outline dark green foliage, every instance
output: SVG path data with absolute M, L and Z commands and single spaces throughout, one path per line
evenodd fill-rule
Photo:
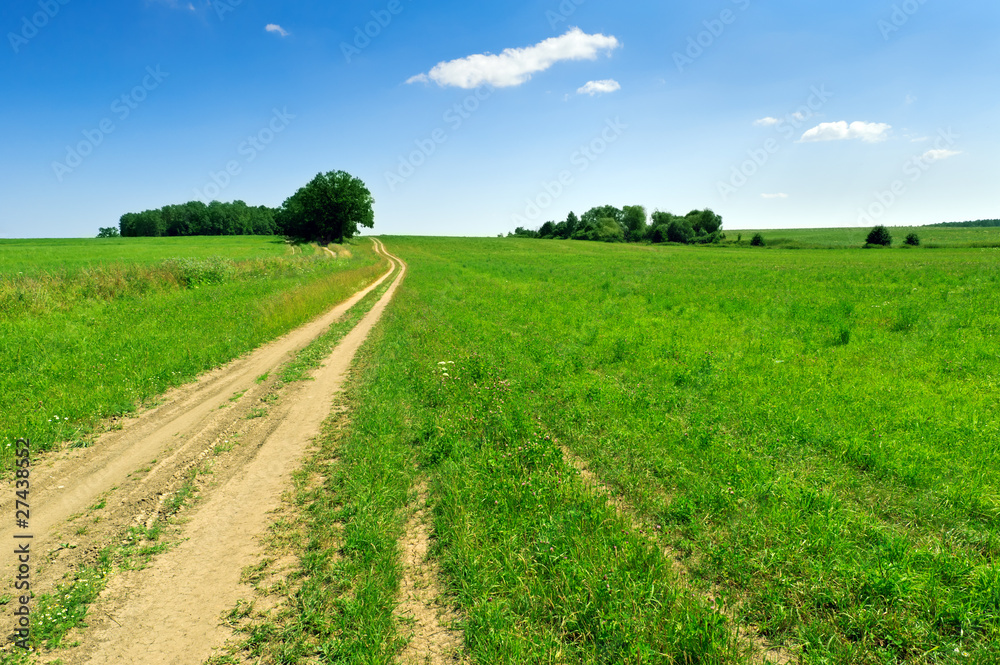
M 554 238 L 612 242 L 638 242 L 647 241 L 655 243 L 674 242 L 687 244 L 696 243 L 717 243 L 723 238 L 721 217 L 709 209 L 695 210 L 682 217 L 659 211 L 653 211 L 649 224 L 646 209 L 642 206 L 626 206 L 622 209 L 608 205 L 591 208 L 579 220 L 572 211 L 564 222 L 547 221 L 536 231 L 520 227 L 507 235 L 514 237 Z
M 572 236 L 579 224 L 579 219 L 575 213 L 571 211 L 568 215 L 565 223 L 566 225 L 566 234 L 564 237 L 568 238 Z
M 761 247 L 765 245 L 764 237 L 759 233 L 755 233 L 751 240 L 751 246 L 757 247 Z
M 642 206 L 625 206 L 623 210 L 623 222 L 626 240 L 632 242 L 640 240 L 645 237 L 647 229 L 647 216 L 646 209 Z
M 194 201 L 178 205 L 169 205 L 159 209 L 123 214 L 120 220 L 121 236 L 136 237 L 236 235 L 274 235 L 279 231 L 275 223 L 275 211 L 265 206 L 252 207 L 240 200 L 229 203 L 214 201 L 207 205 L 200 201 Z
M 340 242 L 357 234 L 359 227 L 373 228 L 374 224 L 373 198 L 369 190 L 361 180 L 343 171 L 336 171 L 317 175 L 313 180 L 285 201 L 277 216 L 278 223 L 286 236 L 303 241 L 317 241 L 325 245 L 336 240 Z
M 932 227 L 957 228 L 987 228 L 1000 227 L 1000 219 L 995 219 L 991 220 L 983 220 L 960 222 L 946 222 L 926 225 Z
M 866 241 L 868 245 L 891 246 L 892 242 L 892 237 L 887 227 L 883 225 L 878 225 L 872 229 L 867 237 Z
M 681 243 L 686 244 L 692 242 L 695 236 L 694 230 L 689 220 L 685 218 L 676 218 L 667 226 L 667 238 L 669 242 Z
M 614 218 L 606 217 L 592 221 L 582 221 L 572 237 L 573 239 L 606 242 L 623 242 L 625 238 L 624 231 L 620 224 Z
M 101 227 L 97 236 L 97 238 L 113 238 L 120 237 L 119 231 L 117 227 Z
M 912 232 L 907 235 L 905 240 L 905 244 L 909 246 L 920 246 L 920 239 L 918 234 Z

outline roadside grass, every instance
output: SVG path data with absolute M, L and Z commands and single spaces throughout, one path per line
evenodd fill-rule
M 0 239 L 0 276 L 16 275 L 33 276 L 43 273 L 63 273 L 118 264 L 154 265 L 178 257 L 201 259 L 220 258 L 233 261 L 273 258 L 291 255 L 291 249 L 281 236 L 201 236 L 199 237 L 51 239 Z M 306 245 L 297 245 L 295 249 L 311 253 L 315 249 Z
M 370 458 L 408 444 L 430 479 L 435 512 L 435 550 L 464 621 L 467 648 L 477 662 L 740 662 L 724 614 L 787 646 L 806 663 L 996 662 L 1000 657 L 1000 570 L 997 566 L 1000 412 L 993 407 L 1000 367 L 1000 299 L 996 298 L 1000 269 L 994 249 L 892 252 L 623 247 L 566 242 L 394 238 L 386 245 L 410 264 L 410 273 L 380 327 L 362 383 L 353 394 L 361 427 L 372 404 L 388 400 L 407 413 L 399 429 L 366 436 Z M 629 523 L 591 494 L 561 457 L 557 437 L 634 507 L 642 521 L 662 527 L 662 543 L 681 553 L 689 575 L 677 580 L 664 554 L 630 531 Z M 710 607 L 714 595 L 727 612 Z
M 175 259 L 150 266 L 113 266 L 110 271 L 135 271 L 147 285 L 133 290 L 127 285 L 104 299 L 85 289 L 75 290 L 71 302 L 0 317 L 0 459 L 8 459 L 14 439 L 28 437 L 36 450 L 44 450 L 57 441 L 80 441 L 84 446 L 104 419 L 125 415 L 152 401 L 170 387 L 177 386 L 296 327 L 375 280 L 385 269 L 385 264 L 364 239 L 354 246 L 351 259 L 333 259 L 323 253 L 235 262 L 224 259 Z M 76 271 L 51 284 L 79 284 L 87 281 L 86 271 Z
M 243 652 L 253 658 L 266 657 L 277 663 L 295 663 L 318 657 L 324 662 L 392 663 L 404 643 L 398 634 L 394 612 L 401 573 L 397 543 L 405 524 L 414 469 L 411 445 L 392 436 L 405 427 L 405 413 L 395 395 L 383 394 L 383 398 L 352 411 L 349 425 L 346 409 L 335 412 L 326 422 L 316 450 L 294 477 L 296 514 L 291 523 L 280 521 L 271 531 L 282 544 L 294 535 L 300 565 L 292 580 L 282 583 L 280 591 L 290 594 L 282 611 L 267 615 L 254 615 L 246 605 L 235 608 L 231 621 L 244 636 L 228 653 L 214 658 L 211 663 L 241 662 L 236 654 Z M 360 301 L 339 320 L 280 370 L 282 384 L 303 380 L 357 324 L 391 285 L 398 269 L 383 284 Z M 273 559 L 246 573 L 251 582 L 262 576 Z M 360 379 L 353 379 L 345 400 L 351 401 Z M 357 363 L 363 368 L 371 361 L 363 349 Z M 370 450 L 372 436 L 380 440 L 377 451 Z

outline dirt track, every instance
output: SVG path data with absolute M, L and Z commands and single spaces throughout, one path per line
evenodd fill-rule
M 148 568 L 116 574 L 88 614 L 89 628 L 74 635 L 81 645 L 52 655 L 67 663 L 203 663 L 229 634 L 218 618 L 251 592 L 239 582 L 242 569 L 259 558 L 258 538 L 264 534 L 296 467 L 331 409 L 357 351 L 381 315 L 404 274 L 405 265 L 375 241 L 377 250 L 399 265 L 400 271 L 385 295 L 312 375 L 316 380 L 289 385 L 276 392 L 273 377 L 261 380 L 315 338 L 354 304 L 389 277 L 389 271 L 381 279 L 316 320 L 164 397 L 162 405 L 122 424 L 122 429 L 103 435 L 93 446 L 37 460 L 33 471 L 32 522 L 36 593 L 48 591 L 70 570 L 94 557 L 103 546 L 125 540 L 130 527 L 151 525 L 164 508 L 165 502 L 190 478 L 192 469 L 211 467 L 197 479 L 200 500 L 177 536 L 180 545 L 156 557 Z M 11 557 L 4 557 L 1 572 L 8 589 L 12 578 Z M 12 543 L 13 529 L 4 522 L 0 538 Z

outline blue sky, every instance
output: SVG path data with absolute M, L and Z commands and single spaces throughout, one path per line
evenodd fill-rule
M 74 0 L 6 0 L 0 13 L 0 118 L 5 131 L 0 163 L 0 237 L 88 237 L 128 212 L 201 198 L 277 206 L 318 172 L 343 169 L 366 181 L 376 201 L 377 234 L 492 235 L 608 203 L 681 213 L 708 206 L 723 215 L 726 229 L 919 224 L 1000 216 L 1000 39 L 1000 5 L 993 0 L 819 1 L 716 0 L 698 3 L 559 0 L 478 3 L 387 0 L 345 3 L 262 0 L 139 0 L 109 3 Z

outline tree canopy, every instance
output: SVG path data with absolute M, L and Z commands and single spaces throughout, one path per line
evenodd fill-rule
M 695 243 L 715 243 L 722 239 L 722 217 L 709 209 L 691 211 L 686 216 L 676 216 L 667 212 L 655 211 L 649 216 L 644 206 L 625 206 L 621 209 L 610 205 L 593 207 L 579 218 L 571 211 L 564 222 L 546 221 L 537 231 L 520 227 L 508 235 L 548 239 L 571 239 L 610 242 Z
M 119 224 L 121 236 L 136 237 L 223 235 L 283 235 L 297 240 L 327 244 L 335 240 L 341 241 L 356 235 L 360 226 L 371 228 L 374 224 L 373 201 L 371 194 L 362 181 L 343 171 L 336 171 L 318 175 L 284 202 L 282 208 L 274 209 L 264 206 L 253 207 L 240 200 L 229 203 L 214 201 L 207 204 L 197 201 L 122 215 Z M 109 230 L 101 228 L 102 237 L 108 237 Z
M 371 228 L 374 224 L 373 197 L 361 180 L 343 171 L 321 173 L 285 201 L 276 218 L 285 235 L 302 241 L 317 241 L 324 244 L 353 237 L 361 226 Z

